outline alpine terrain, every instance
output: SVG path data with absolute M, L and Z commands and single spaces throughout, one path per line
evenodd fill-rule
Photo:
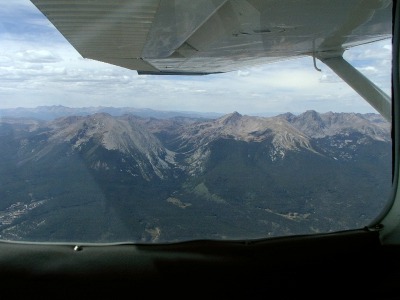
M 0 239 L 22 241 L 119 242 L 171 242 L 198 239 L 254 239 L 287 235 L 336 231 L 366 226 L 382 211 L 389 196 L 392 172 L 390 124 L 376 114 L 336 113 L 321 113 L 307 111 L 298 115 L 289 113 L 268 117 L 246 116 L 236 112 L 218 117 L 182 115 L 159 117 L 97 112 L 86 114 L 57 114 L 57 118 L 24 115 L 2 116 L 0 122 Z

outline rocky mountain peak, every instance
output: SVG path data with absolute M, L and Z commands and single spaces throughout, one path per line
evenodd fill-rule
M 384 120 L 380 115 L 374 114 L 344 113 L 337 113 L 329 112 L 321 114 L 313 110 L 309 110 L 297 116 L 289 113 L 283 114 L 278 116 L 279 118 L 287 121 L 299 130 L 308 136 L 314 138 L 320 138 L 342 134 L 347 135 L 351 133 L 359 133 L 366 135 L 375 140 L 381 140 L 390 141 L 390 123 Z
M 162 148 L 158 140 L 140 124 L 134 118 L 126 119 L 119 117 L 114 117 L 107 113 L 98 113 L 84 117 L 66 117 L 52 122 L 50 128 L 52 128 L 51 139 L 66 142 L 70 142 L 74 148 L 78 148 L 89 141 L 95 141 L 100 144 L 105 148 L 109 150 L 117 150 L 124 153 L 129 153 L 132 147 L 146 153 L 152 150 L 149 148 Z
M 303 132 L 307 134 L 311 133 L 310 132 L 319 134 L 319 133 L 323 132 L 324 128 L 326 127 L 324 122 L 321 117 L 316 111 L 312 110 L 309 110 L 298 116 L 296 122 Z
M 235 111 L 234 112 L 226 115 L 218 119 L 220 124 L 227 125 L 233 125 L 237 124 L 237 122 L 241 120 L 242 116 L 241 114 Z
M 288 112 L 280 115 L 278 116 L 286 120 L 291 123 L 296 117 L 297 116 L 292 113 Z

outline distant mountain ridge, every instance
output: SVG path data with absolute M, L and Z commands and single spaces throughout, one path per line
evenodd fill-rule
M 164 111 L 145 108 L 121 107 L 107 107 L 103 106 L 91 107 L 83 107 L 77 108 L 67 107 L 60 105 L 55 105 L 51 106 L 40 106 L 32 108 L 28 108 L 22 107 L 14 108 L 0 109 L 0 117 L 36 118 L 36 119 L 48 121 L 67 116 L 84 116 L 99 113 L 107 113 L 113 116 L 120 116 L 124 114 L 133 114 L 141 117 L 168 118 L 180 116 L 182 117 L 199 118 L 216 118 L 221 116 L 221 114 L 211 112 L 207 113 L 180 111 Z
M 66 116 L 50 121 L 39 121 L 35 119 L 0 118 L 0 154 L 4 158 L 0 163 L 0 238 L 47 240 L 50 234 L 53 241 L 75 241 L 110 242 L 128 240 L 147 242 L 174 241 L 196 238 L 254 238 L 339 230 L 365 225 L 385 204 L 376 200 L 389 192 L 391 173 L 391 149 L 390 124 L 376 114 L 326 113 L 307 111 L 298 115 L 288 113 L 270 117 L 247 116 L 234 112 L 217 118 L 207 119 L 178 116 L 167 118 L 141 117 L 131 114 L 116 116 L 104 112 L 81 116 Z M 365 194 L 366 185 L 377 185 L 376 194 Z
M 344 113 L 335 113 L 331 112 L 320 114 L 315 111 L 310 110 L 298 116 L 289 113 L 278 116 L 283 118 L 290 122 L 294 126 L 310 137 L 317 138 L 334 135 L 340 133 L 344 134 L 348 132 L 356 130 L 362 133 L 379 140 L 383 139 L 389 142 L 390 138 L 388 134 L 390 130 L 390 123 L 385 120 L 380 115 L 376 114 Z

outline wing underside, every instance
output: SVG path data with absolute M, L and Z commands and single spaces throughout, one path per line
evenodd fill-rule
M 341 55 L 346 48 L 391 37 L 391 1 L 381 0 L 309 0 L 305 1 L 289 0 L 199 0 L 195 1 L 179 0 L 94 0 L 90 1 L 72 0 L 66 1 L 30 0 L 54 25 L 83 57 L 101 61 L 137 71 L 141 74 L 203 74 L 227 72 L 254 65 L 268 63 L 290 58 L 311 55 L 317 56 L 321 51 L 325 55 Z

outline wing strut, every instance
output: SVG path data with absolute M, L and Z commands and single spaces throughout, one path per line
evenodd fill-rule
M 333 57 L 329 57 L 327 58 L 319 57 L 320 60 L 330 68 L 350 86 L 361 96 L 388 121 L 391 122 L 391 98 L 383 91 L 372 82 L 355 68 L 350 64 L 341 56 L 337 56 Z

